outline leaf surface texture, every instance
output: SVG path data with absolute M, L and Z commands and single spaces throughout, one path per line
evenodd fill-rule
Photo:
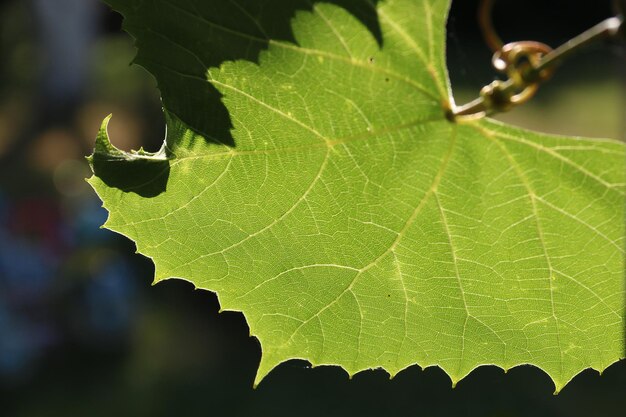
M 111 214 L 105 226 L 134 240 L 139 251 L 156 264 L 156 282 L 175 276 L 218 294 L 222 309 L 241 311 L 263 348 L 257 383 L 278 364 L 296 357 L 317 365 L 339 365 L 351 375 L 364 369 L 383 368 L 392 375 L 412 365 L 441 367 L 455 383 L 480 365 L 492 364 L 507 369 L 522 364 L 536 365 L 550 375 L 558 391 L 575 375 L 587 367 L 602 370 L 624 356 L 624 145 L 618 141 L 548 136 L 485 120 L 463 123 L 449 123 L 442 110 L 450 100 L 445 61 L 445 28 L 448 0 L 339 0 L 324 2 L 288 0 L 109 0 L 125 17 L 125 27 L 137 40 L 137 62 L 155 75 L 162 93 L 168 128 L 165 146 L 158 154 L 120 152 L 110 144 L 104 123 L 91 160 L 95 175 L 89 180 Z

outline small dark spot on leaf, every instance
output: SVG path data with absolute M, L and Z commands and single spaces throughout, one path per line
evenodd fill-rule
M 389 82 L 389 78 L 387 78 L 389 77 L 385 78 L 385 82 Z
M 373 57 L 369 57 L 368 61 L 371 65 L 372 64 L 375 62 L 375 58 Z

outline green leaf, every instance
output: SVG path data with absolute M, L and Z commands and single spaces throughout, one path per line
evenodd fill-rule
M 339 0 L 324 2 L 285 0 L 110 0 L 125 17 L 126 29 L 138 40 L 138 62 L 156 76 L 162 93 L 168 129 L 166 144 L 159 154 L 121 152 L 110 145 L 104 122 L 91 160 L 95 175 L 90 180 L 110 214 L 105 226 L 134 240 L 140 253 L 155 261 L 157 282 L 175 276 L 218 294 L 223 310 L 242 311 L 263 349 L 256 383 L 279 364 L 295 357 L 315 365 L 339 365 L 350 374 L 379 367 L 393 375 L 412 365 L 442 367 L 455 384 L 479 365 L 493 364 L 506 369 L 526 363 L 541 368 L 553 379 L 557 391 L 585 367 L 602 370 L 624 356 L 624 238 L 625 148 L 619 141 L 554 137 L 484 120 L 453 124 L 443 116 L 450 103 L 445 61 L 445 24 L 448 0 Z

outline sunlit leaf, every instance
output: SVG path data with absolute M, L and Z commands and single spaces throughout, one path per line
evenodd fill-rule
M 412 365 L 441 367 L 455 383 L 479 365 L 493 364 L 506 369 L 522 364 L 536 365 L 550 375 L 558 391 L 585 367 L 601 370 L 624 356 L 624 145 L 616 141 L 557 137 L 529 132 L 487 120 L 459 123 L 448 122 L 443 113 L 450 100 L 445 62 L 445 24 L 448 0 L 338 0 L 323 2 L 287 0 L 110 0 L 113 7 L 124 14 L 126 29 L 137 39 L 139 63 L 155 75 L 161 89 L 168 126 L 166 144 L 159 154 L 120 152 L 110 144 L 104 123 L 91 161 L 95 174 L 90 181 L 111 214 L 105 226 L 136 241 L 138 251 L 155 261 L 157 282 L 175 276 L 218 294 L 223 309 L 241 311 L 263 348 L 257 383 L 278 364 L 295 357 L 316 365 L 339 365 L 351 374 L 370 368 L 383 368 L 393 375 Z

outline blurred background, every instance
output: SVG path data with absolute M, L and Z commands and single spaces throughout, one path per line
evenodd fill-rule
M 141 68 L 129 65 L 135 54 L 131 39 L 121 29 L 122 18 L 97 0 L 0 0 L 0 416 L 227 416 L 409 415 L 420 416 L 621 416 L 626 406 L 626 363 L 615 364 L 602 375 L 587 370 L 555 397 L 550 379 L 539 370 L 525 366 L 505 373 L 490 367 L 477 370 L 452 390 L 447 376 L 438 369 L 409 369 L 390 382 L 384 372 L 374 371 L 359 374 L 351 381 L 337 368 L 312 369 L 297 360 L 280 366 L 254 391 L 251 386 L 261 353 L 257 342 L 248 336 L 248 330 L 241 314 L 219 312 L 214 294 L 198 291 L 182 281 L 170 281 L 151 287 L 152 264 L 134 252 L 134 244 L 99 227 L 107 217 L 97 198 L 84 181 L 91 173 L 83 157 L 90 153 L 102 118 L 113 112 L 110 132 L 118 148 L 158 150 L 165 128 L 155 81 Z M 531 103 L 499 118 L 514 124 L 547 132 L 623 139 L 625 118 L 624 93 L 624 50 L 619 44 L 596 45 L 567 62 Z M 499 0 L 494 13 L 496 25 L 505 41 L 533 39 L 555 46 L 611 15 L 610 1 L 536 0 Z M 482 86 L 493 80 L 489 51 L 480 36 L 475 17 L 478 0 L 456 0 L 453 5 L 448 30 L 448 56 L 457 104 L 474 98 Z

